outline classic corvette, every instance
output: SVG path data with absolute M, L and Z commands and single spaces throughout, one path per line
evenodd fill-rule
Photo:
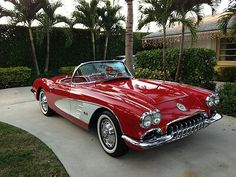
M 221 119 L 221 115 L 217 113 L 215 109 L 220 100 L 218 94 L 211 91 L 187 85 L 172 82 L 157 80 L 135 79 L 126 67 L 123 62 L 114 60 L 110 61 L 96 61 L 83 63 L 76 67 L 72 75 L 54 77 L 50 79 L 42 78 L 35 80 L 31 90 L 39 102 L 40 108 L 43 114 L 49 116 L 55 112 L 86 129 L 95 128 L 97 132 L 99 141 L 105 152 L 114 157 L 120 156 L 128 152 L 129 148 L 137 150 L 142 150 L 152 148 L 183 138 L 196 132 Z

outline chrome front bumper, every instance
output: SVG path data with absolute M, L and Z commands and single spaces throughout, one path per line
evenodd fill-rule
M 160 146 L 161 145 L 167 143 L 183 138 L 192 134 L 201 129 L 206 127 L 211 124 L 221 119 L 223 116 L 217 113 L 215 115 L 210 118 L 204 119 L 203 122 L 199 123 L 200 124 L 195 124 L 192 126 L 185 129 L 177 130 L 179 131 L 175 132 L 177 134 L 165 135 L 164 135 L 158 138 L 156 138 L 149 140 L 141 141 L 135 140 L 125 135 L 122 135 L 122 138 L 127 142 L 134 146 L 136 146 L 143 149 L 148 149 Z

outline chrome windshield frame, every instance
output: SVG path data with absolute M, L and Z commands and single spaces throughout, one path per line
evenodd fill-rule
M 126 66 L 122 61 L 112 60 L 99 60 L 97 61 L 91 61 L 83 63 L 82 63 L 75 68 L 71 77 L 71 83 L 74 84 L 73 79 L 75 75 L 77 70 L 81 67 L 88 64 L 99 63 L 108 63 L 110 62 L 113 63 L 111 62 L 116 63 L 122 63 L 124 66 L 126 70 L 130 76 L 128 77 L 133 78 L 134 78 L 134 77 L 127 67 Z M 95 80 L 94 82 L 96 82 Z

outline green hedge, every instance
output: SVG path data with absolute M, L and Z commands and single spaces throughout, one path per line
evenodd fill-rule
M 31 76 L 31 69 L 27 67 L 13 67 L 11 68 L 0 68 L 0 88 L 4 88 L 17 86 L 21 86 L 28 85 L 28 82 Z
M 218 108 L 219 112 L 222 112 L 220 113 L 236 117 L 236 83 L 227 83 L 219 90 L 219 94 L 221 99 L 221 102 Z
M 67 67 L 63 67 L 59 68 L 59 74 L 66 75 L 72 75 L 73 72 L 75 68 L 75 66 L 69 66 Z
M 92 54 L 91 35 L 88 30 L 80 29 L 73 29 L 73 37 L 72 44 L 68 46 L 65 44 L 68 42 L 64 33 L 65 28 L 53 28 L 50 40 L 51 44 L 50 49 L 50 62 L 49 71 L 52 72 L 58 71 L 58 68 L 66 66 L 76 66 L 83 62 L 85 62 L 92 59 Z M 28 35 L 28 31 L 26 27 L 18 26 L 0 25 L 0 44 L 1 48 L 0 53 L 0 67 L 8 67 L 25 66 L 30 67 L 34 72 L 34 66 L 32 60 L 32 56 L 30 44 Z M 110 36 L 107 53 L 107 58 L 112 58 L 119 55 L 124 55 L 125 51 L 125 33 L 124 31 L 117 35 Z M 42 72 L 43 70 L 45 61 L 46 53 L 46 40 L 41 45 L 37 40 L 38 37 L 37 32 L 38 28 L 33 28 L 36 46 L 36 51 L 38 59 L 39 66 Z M 96 35 L 96 58 L 101 59 L 103 58 L 105 38 L 103 35 Z M 148 33 L 134 33 L 134 53 L 142 49 L 142 37 Z
M 216 62 L 215 52 L 211 49 L 197 48 L 188 48 L 190 49 L 185 49 L 184 54 L 184 61 L 182 67 L 182 72 L 180 77 L 181 82 L 213 90 L 215 89 L 215 85 L 212 81 L 215 75 L 214 67 Z M 154 50 L 144 51 L 137 53 L 137 68 L 147 68 L 151 70 L 155 70 L 160 71 L 162 70 L 162 49 L 156 49 Z M 168 75 L 168 80 L 174 81 L 179 53 L 179 49 L 173 48 L 169 48 L 171 49 L 167 49 L 167 68 L 169 76 Z
M 219 69 L 219 73 L 218 80 L 226 82 L 232 82 L 236 81 L 236 67 L 222 67 Z
M 137 78 L 150 79 L 162 79 L 163 77 L 163 72 L 159 70 L 151 70 L 147 68 L 141 69 L 143 68 L 136 68 L 134 72 L 134 76 Z

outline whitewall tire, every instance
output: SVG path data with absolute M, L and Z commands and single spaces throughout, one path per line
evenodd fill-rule
M 54 113 L 53 112 L 48 105 L 48 103 L 46 95 L 43 89 L 41 89 L 39 93 L 39 102 L 40 108 L 42 112 L 45 116 L 50 116 Z
M 118 122 L 112 113 L 108 111 L 104 111 L 99 117 L 97 123 L 97 132 L 100 143 L 104 151 L 108 154 L 114 157 L 122 156 L 128 152 L 128 148 L 125 143 L 123 139 L 121 137 L 122 134 L 121 133 L 120 127 Z

